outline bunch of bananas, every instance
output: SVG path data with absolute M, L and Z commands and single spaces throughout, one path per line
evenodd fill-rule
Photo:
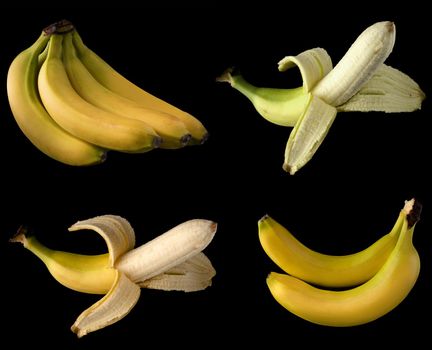
M 107 149 L 131 153 L 146 152 L 155 148 L 174 149 L 190 145 L 203 143 L 209 135 L 201 122 L 191 115 L 152 95 L 133 84 L 117 72 L 85 45 L 75 28 L 69 21 L 63 20 L 47 27 L 33 45 L 19 54 L 11 64 L 7 78 L 7 90 L 11 110 L 20 128 L 30 141 L 40 150 L 52 158 L 69 165 L 88 165 L 100 163 L 105 160 Z
M 300 317 L 314 323 L 329 326 L 353 326 L 370 322 L 386 314 L 402 302 L 416 283 L 420 269 L 419 255 L 412 242 L 415 225 L 420 218 L 421 206 L 415 199 L 406 202 L 397 219 L 392 230 L 366 249 L 354 254 L 339 256 L 326 255 L 312 250 L 302 244 L 285 228 L 267 215 L 259 221 L 259 239 L 265 252 L 286 274 L 271 272 L 267 279 L 267 284 L 273 297 L 285 308 Z M 334 289 L 322 289 L 317 286 L 329 287 Z

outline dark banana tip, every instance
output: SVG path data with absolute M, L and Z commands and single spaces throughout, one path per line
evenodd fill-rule
M 183 135 L 180 139 L 180 142 L 182 146 L 186 146 L 189 142 L 191 140 L 192 136 L 191 134 L 187 134 Z
M 153 140 L 152 145 L 153 148 L 159 148 L 163 142 L 163 138 L 159 136 L 155 136 Z
M 45 35 L 58 34 L 62 34 L 67 33 L 73 30 L 74 28 L 73 24 L 69 20 L 63 19 L 48 26 L 43 29 L 43 31 Z
M 209 138 L 209 134 L 207 131 L 203 136 L 199 142 L 200 145 L 204 144 L 208 139 Z
M 410 228 L 416 224 L 420 219 L 421 214 L 422 210 L 422 205 L 418 200 L 414 199 L 414 202 L 412 208 L 406 217 L 407 219 L 408 224 L 408 228 Z

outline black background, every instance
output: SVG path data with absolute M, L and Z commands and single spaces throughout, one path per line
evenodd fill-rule
M 175 150 L 160 150 L 134 155 L 111 152 L 105 164 L 84 168 L 74 168 L 56 162 L 41 153 L 26 139 L 17 126 L 9 109 L 5 86 L 0 96 L 0 145 L 2 164 L 2 208 L 0 234 L 0 264 L 3 276 L 3 326 L 0 332 L 3 341 L 13 340 L 15 345 L 59 344 L 72 347 L 111 345 L 165 346 L 248 345 L 263 341 L 265 345 L 277 344 L 288 347 L 297 342 L 307 345 L 317 342 L 325 348 L 403 338 L 419 343 L 428 336 L 423 317 L 431 311 L 431 250 L 430 134 L 430 101 L 426 99 L 420 112 L 395 114 L 373 113 L 341 113 L 314 158 L 293 177 L 282 171 L 283 153 L 290 129 L 270 124 L 258 115 L 249 101 L 226 84 L 216 83 L 215 78 L 232 65 L 237 66 L 248 80 L 258 86 L 291 87 L 301 83 L 298 72 L 277 73 L 277 62 L 282 58 L 318 46 L 327 49 L 335 65 L 361 31 L 376 21 L 394 20 L 397 28 L 396 44 L 387 62 L 414 78 L 426 93 L 430 94 L 429 24 L 426 11 L 410 3 L 409 9 L 385 8 L 300 8 L 296 7 L 236 8 L 141 8 L 119 9 L 49 8 L 1 9 L 2 51 L 0 57 L 0 80 L 6 82 L 7 69 L 15 56 L 34 42 L 43 27 L 64 17 L 72 21 L 86 44 L 126 77 L 148 91 L 191 113 L 204 123 L 211 135 L 204 145 Z M 104 244 L 97 234 L 68 233 L 66 229 L 76 221 L 107 213 L 122 215 L 129 220 L 137 232 L 137 244 L 141 244 L 188 219 L 199 217 L 218 221 L 218 232 L 206 251 L 217 271 L 213 286 L 202 292 L 189 294 L 142 290 L 140 301 L 128 316 L 116 324 L 78 340 L 68 328 L 82 311 L 98 300 L 99 296 L 80 294 L 63 287 L 50 276 L 41 262 L 20 246 L 6 242 L 22 222 L 29 225 L 43 243 L 55 249 L 87 253 L 104 252 Z M 414 241 L 423 263 L 420 277 L 412 292 L 395 310 L 372 323 L 352 328 L 333 328 L 314 325 L 292 315 L 275 302 L 264 283 L 267 273 L 278 270 L 261 249 L 257 235 L 257 220 L 268 213 L 288 228 L 309 247 L 330 254 L 347 254 L 363 249 L 387 232 L 392 226 L 405 200 L 414 196 L 424 204 L 423 215 L 417 226 Z

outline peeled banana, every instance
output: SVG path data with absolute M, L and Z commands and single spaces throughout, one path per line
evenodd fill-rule
M 325 256 L 309 250 L 298 242 L 279 226 L 270 222 L 270 226 L 275 227 L 277 234 L 271 227 L 269 233 L 263 231 L 263 235 L 271 236 L 263 240 L 266 252 L 290 275 L 272 272 L 267 279 L 268 288 L 278 303 L 294 314 L 308 321 L 322 325 L 342 327 L 359 325 L 373 321 L 391 311 L 404 300 L 416 283 L 420 269 L 420 258 L 412 242 L 414 229 L 420 217 L 421 205 L 413 199 L 406 202 L 392 231 L 387 236 L 362 252 L 350 256 L 340 257 Z M 340 290 L 330 290 L 311 285 L 307 281 L 333 287 L 345 286 L 365 280 L 364 283 L 350 289 Z M 292 252 L 294 256 L 282 256 L 286 252 Z M 349 278 L 350 270 L 354 276 Z M 314 275 L 322 273 L 326 276 Z M 341 277 L 337 276 L 340 271 Z
M 249 83 L 236 71 L 229 70 L 216 80 L 228 83 L 251 101 L 259 114 L 269 121 L 278 125 L 293 127 L 285 149 L 283 169 L 293 175 L 312 158 L 327 134 L 338 112 L 347 111 L 359 111 L 410 112 L 420 109 L 425 95 L 418 85 L 407 75 L 384 64 L 384 62 L 393 49 L 396 29 L 394 23 L 386 21 L 373 24 L 361 33 L 338 64 L 333 68 L 330 56 L 321 48 L 308 50 L 296 56 L 288 56 L 279 61 L 278 68 L 281 72 L 296 66 L 299 68 L 303 81 L 303 87 L 291 89 L 277 89 L 256 87 Z
M 115 215 L 104 215 L 77 222 L 68 231 L 93 230 L 100 234 L 107 244 L 108 253 L 91 256 L 52 250 L 44 246 L 33 236 L 29 235 L 26 229 L 22 227 L 10 241 L 19 242 L 43 261 L 51 274 L 58 282 L 69 288 L 80 292 L 105 295 L 102 299 L 81 314 L 72 326 L 72 331 L 80 337 L 109 325 L 126 316 L 137 302 L 140 295 L 140 287 L 170 291 L 174 290 L 188 292 L 203 290 L 209 286 L 216 272 L 210 261 L 201 251 L 213 240 L 218 225 L 210 220 L 198 219 L 186 221 L 138 248 L 134 249 L 135 243 L 135 234 L 133 228 L 126 219 Z
M 10 107 L 19 127 L 35 146 L 52 158 L 69 165 L 88 165 L 100 163 L 105 160 L 107 151 L 112 150 L 134 153 L 146 152 L 156 148 L 177 149 L 186 145 L 203 143 L 207 138 L 208 134 L 202 123 L 189 114 L 151 95 L 128 81 L 110 67 L 85 46 L 74 27 L 69 21 L 63 20 L 46 27 L 39 39 L 29 48 L 18 55 L 9 67 L 7 88 Z

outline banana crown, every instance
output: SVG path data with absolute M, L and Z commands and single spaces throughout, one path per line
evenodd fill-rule
M 281 73 L 293 67 L 299 68 L 303 81 L 302 89 L 277 89 L 256 87 L 246 81 L 237 71 L 228 70 L 216 80 L 226 82 L 246 96 L 253 104 L 259 114 L 269 121 L 278 125 L 294 127 L 289 137 L 285 151 L 283 169 L 293 175 L 311 159 L 329 131 L 338 111 L 355 111 L 410 112 L 420 109 L 425 95 L 416 82 L 400 71 L 384 64 L 394 47 L 396 30 L 393 22 L 383 21 L 374 24 L 363 31 L 337 65 L 333 68 L 332 61 L 326 50 L 319 48 L 307 50 L 296 56 L 287 56 L 278 62 L 278 68 Z
M 21 227 L 11 241 L 21 243 L 43 261 L 55 279 L 65 286 L 78 291 L 105 295 L 102 299 L 81 314 L 72 326 L 72 330 L 80 337 L 114 323 L 128 314 L 139 299 L 141 287 L 165 290 L 176 290 L 188 292 L 202 290 L 211 285 L 211 281 L 216 273 L 210 261 L 201 251 L 211 242 L 217 229 L 217 224 L 209 220 L 197 219 L 187 221 L 175 227 L 151 241 L 135 249 L 135 233 L 128 220 L 116 215 L 104 215 L 77 222 L 69 228 L 69 231 L 90 230 L 98 232 L 107 244 L 108 254 L 89 256 L 51 250 L 43 246 L 33 237 L 27 237 L 26 229 Z
M 420 260 L 417 252 L 412 243 L 412 238 L 415 226 L 420 218 L 421 205 L 415 200 L 406 201 L 393 228 L 389 233 L 361 252 L 345 256 L 334 256 L 318 253 L 304 246 L 297 240 L 282 226 L 267 215 L 258 222 L 260 241 L 266 253 L 286 274 L 271 272 L 266 280 L 271 293 L 278 303 L 294 314 L 313 323 L 330 326 L 352 326 L 370 322 L 388 313 L 404 300 L 414 286 L 420 272 Z M 355 286 L 347 289 L 335 290 L 321 289 L 319 286 L 335 288 Z

